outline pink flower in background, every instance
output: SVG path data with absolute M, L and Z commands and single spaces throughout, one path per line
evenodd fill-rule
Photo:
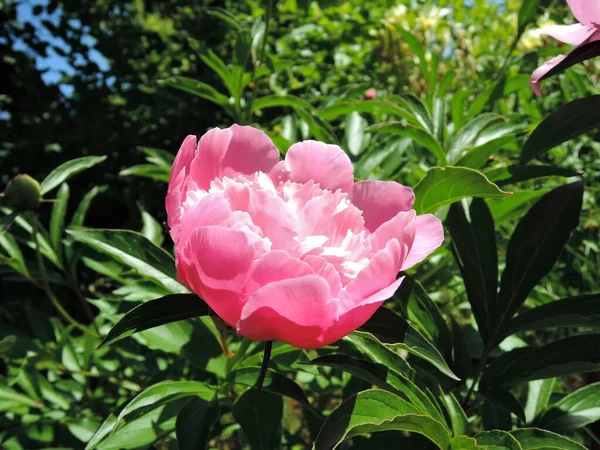
M 543 28 L 540 31 L 564 43 L 577 46 L 576 48 L 589 43 L 600 40 L 600 0 L 566 0 L 573 14 L 579 23 L 571 25 L 555 25 Z M 538 96 L 542 95 L 541 89 L 539 84 L 548 72 L 566 59 L 569 53 L 554 58 L 537 69 L 532 75 L 530 83 L 535 92 Z
M 179 279 L 207 302 L 220 317 L 244 336 L 257 341 L 280 340 L 300 348 L 317 348 L 334 342 L 364 324 L 384 301 L 392 296 L 402 281 L 396 279 L 397 273 L 420 262 L 441 245 L 444 236 L 441 222 L 432 215 L 417 215 L 412 208 L 414 197 L 412 190 L 395 182 L 365 181 L 354 183 L 353 167 L 349 158 L 338 146 L 312 141 L 301 142 L 290 147 L 284 161 L 279 161 L 279 152 L 265 133 L 252 127 L 234 125 L 230 128 L 209 130 L 197 143 L 195 136 L 188 136 L 183 143 L 173 165 L 166 202 L 171 235 L 176 245 L 176 260 Z
M 377 94 L 377 92 L 375 88 L 371 88 L 364 92 L 364 99 L 367 100 L 371 100 L 376 98 Z

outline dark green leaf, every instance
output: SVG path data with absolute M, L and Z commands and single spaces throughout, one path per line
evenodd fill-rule
M 509 322 L 504 332 L 505 337 L 520 331 L 541 329 L 556 327 L 591 327 L 595 328 L 600 327 L 600 294 L 591 294 L 554 301 L 532 309 L 518 315 Z
M 234 404 L 232 410 L 235 419 L 240 425 L 249 442 L 252 449 L 261 450 L 279 450 L 281 445 L 282 433 L 283 401 L 281 396 L 265 392 L 259 394 L 254 388 L 250 388 L 241 395 Z
M 494 388 L 482 391 L 482 395 L 488 399 L 493 404 L 509 413 L 516 415 L 522 422 L 526 422 L 525 414 L 521 405 L 511 392 L 509 390 L 499 387 Z
M 511 431 L 511 435 L 515 437 L 520 444 L 523 450 L 585 450 L 585 447 L 563 436 L 544 430 L 533 428 L 528 428 L 524 429 L 519 429 Z
M 452 238 L 454 255 L 460 270 L 471 306 L 484 342 L 488 342 L 492 326 L 498 313 L 497 297 L 498 275 L 498 262 L 494 222 L 488 207 L 482 199 L 474 199 L 470 204 L 468 216 L 460 202 L 452 205 L 446 219 L 446 225 Z
M 343 441 L 352 437 L 364 434 L 390 430 L 398 430 L 414 432 L 421 434 L 428 438 L 441 449 L 446 450 L 450 444 L 450 432 L 444 424 L 422 413 L 420 409 L 414 406 L 392 393 L 382 390 L 369 390 L 360 393 L 347 400 L 328 416 L 321 429 L 314 445 L 315 450 L 330 450 L 335 448 Z
M 212 426 L 218 420 L 220 411 L 219 405 L 216 401 L 208 402 L 199 397 L 194 397 L 189 400 L 181 410 L 177 416 L 176 425 L 176 431 L 178 450 L 196 450 L 206 448 Z
M 534 287 L 552 268 L 572 231 L 578 224 L 582 205 L 583 193 L 583 182 L 578 182 L 559 187 L 542 197 L 519 222 L 508 244 L 505 268 L 501 278 L 495 332 L 502 333 L 503 327 L 518 310 Z
M 573 392 L 560 400 L 535 423 L 539 426 L 558 433 L 565 434 L 571 433 L 582 427 L 600 420 L 600 381 L 583 387 Z
M 89 245 L 97 250 L 110 256 L 116 260 L 136 270 L 141 274 L 153 280 L 173 293 L 186 293 L 187 289 L 176 280 L 175 266 L 172 257 L 162 249 L 153 244 L 141 234 L 132 231 L 103 229 L 75 229 L 67 231 L 74 239 Z
M 461 166 L 476 169 L 478 169 L 483 166 L 494 153 L 516 140 L 514 135 L 508 135 L 491 140 L 483 144 L 467 149 L 465 153 L 460 157 L 456 163 L 456 166 Z
M 86 169 L 93 167 L 106 159 L 106 156 L 90 156 L 88 157 L 84 157 L 71 160 L 64 163 L 55 169 L 42 181 L 40 186 L 41 196 L 49 192 L 72 176 Z
M 486 202 L 491 211 L 496 226 L 498 226 L 522 217 L 526 212 L 532 202 L 551 190 L 545 189 L 541 189 L 534 191 L 518 191 L 513 193 L 510 197 L 501 200 L 491 199 L 487 199 Z
M 136 333 L 162 325 L 182 320 L 206 315 L 209 313 L 209 309 L 205 302 L 194 294 L 172 294 L 164 297 L 146 302 L 134 308 L 124 315 L 109 332 L 98 347 L 101 348 Z
M 420 214 L 433 213 L 443 206 L 465 198 L 475 197 L 490 198 L 505 198 L 512 194 L 501 190 L 481 173 L 473 169 L 450 166 L 446 167 L 432 167 L 415 188 L 415 199 L 414 209 Z
M 12 212 L 2 216 L 0 219 L 0 236 L 7 231 L 20 213 L 19 211 L 14 211 Z
M 597 128 L 600 121 L 600 95 L 593 96 L 577 99 L 564 105 L 547 117 L 533 132 L 529 137 L 522 150 L 520 159 L 521 165 L 539 156 L 549 150 L 565 142 L 575 138 L 593 129 Z
M 514 385 L 520 382 L 549 378 L 575 373 L 591 372 L 600 369 L 600 334 L 590 334 L 569 337 L 555 341 L 538 348 L 521 348 L 506 353 L 496 359 L 485 369 L 481 383 L 482 387 L 503 385 L 507 386 Z
M 395 351 L 381 342 L 373 334 L 357 331 L 345 337 L 343 340 L 352 344 L 355 349 L 373 361 L 383 364 L 387 367 L 399 373 L 406 374 L 411 374 L 413 370 L 406 360 Z
M 341 116 L 354 112 L 376 114 L 387 114 L 400 117 L 418 126 L 419 123 L 415 116 L 406 110 L 391 102 L 380 100 L 368 100 L 370 101 L 347 102 L 334 104 L 319 111 L 319 115 L 325 120 L 334 120 Z
M 471 376 L 472 372 L 471 352 L 469 348 L 463 328 L 456 321 L 452 316 L 452 349 L 453 353 L 452 358 L 452 366 L 453 372 L 457 374 L 461 379 L 466 380 Z
M 453 379 L 458 380 L 456 376 L 450 369 L 438 350 L 420 333 L 402 318 L 392 311 L 386 308 L 379 308 L 375 313 L 359 330 L 366 331 L 372 334 L 380 340 L 393 348 L 403 349 L 414 355 L 419 357 L 430 363 L 447 376 Z
M 510 430 L 513 425 L 512 417 L 509 411 L 494 402 L 484 397 L 481 404 L 480 411 L 481 421 L 483 429 L 494 430 Z

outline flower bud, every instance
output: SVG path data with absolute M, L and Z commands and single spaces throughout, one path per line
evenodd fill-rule
M 18 210 L 37 210 L 39 206 L 41 199 L 40 184 L 33 178 L 25 174 L 18 175 L 9 182 L 4 193 L 8 204 Z

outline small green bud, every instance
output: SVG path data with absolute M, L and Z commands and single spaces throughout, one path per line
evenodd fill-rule
M 25 174 L 21 174 L 12 179 L 7 186 L 4 193 L 9 205 L 18 210 L 37 210 L 40 204 L 41 199 L 40 184 L 33 178 Z

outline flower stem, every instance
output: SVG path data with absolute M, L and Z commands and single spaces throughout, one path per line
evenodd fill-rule
M 272 345 L 272 341 L 266 341 L 265 346 L 263 359 L 259 376 L 257 384 L 257 388 L 259 395 L 262 391 L 262 389 L 268 368 L 271 356 Z

